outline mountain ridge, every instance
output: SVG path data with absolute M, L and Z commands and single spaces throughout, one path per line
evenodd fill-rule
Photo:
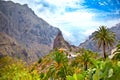
M 15 56 L 17 56 L 21 59 L 29 62 L 33 62 L 38 60 L 40 58 L 46 55 L 55 47 L 54 42 L 56 41 L 54 41 L 58 36 L 59 33 L 61 33 L 60 35 L 62 39 L 60 40 L 64 40 L 63 35 L 62 37 L 62 32 L 57 28 L 52 26 L 42 19 L 38 17 L 35 14 L 32 10 L 32 9 L 27 6 L 27 4 L 22 5 L 18 3 L 14 3 L 11 1 L 2 1 L 0 0 L 0 33 L 1 33 L 0 35 L 3 36 L 1 39 L 2 42 L 0 42 L 1 45 L 4 41 L 4 40 L 8 40 L 9 42 L 7 43 L 11 43 L 10 40 L 14 39 L 13 42 L 15 41 L 18 45 L 16 45 L 16 48 L 11 45 L 7 45 L 6 47 L 1 46 L 0 47 L 3 47 L 0 50 L 0 55 L 5 53 L 13 57 L 12 52 L 14 52 Z M 17 46 L 20 46 L 21 48 L 18 52 L 16 51 L 15 51 L 17 48 Z M 11 48 L 11 51 L 7 52 L 8 49 L 5 48 L 7 47 Z M 7 50 L 2 52 L 2 50 L 2 49 L 6 49 Z M 5 36 L 10 37 L 5 39 L 4 38 Z M 26 49 L 23 51 L 22 47 L 23 48 Z M 23 53 L 23 56 L 19 55 Z M 24 56 L 26 58 L 21 58 Z M 18 54 L 16 53 L 20 53 Z

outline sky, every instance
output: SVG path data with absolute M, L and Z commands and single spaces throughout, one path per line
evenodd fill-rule
M 29 7 L 34 11 L 36 15 L 43 19 L 51 25 L 55 27 L 57 27 L 61 30 L 64 37 L 69 43 L 77 46 L 81 43 L 88 39 L 89 35 L 90 35 L 102 25 L 109 27 L 109 28 L 117 24 L 118 23 L 120 23 L 120 0 L 10 0 L 16 3 L 24 4 L 28 4 Z

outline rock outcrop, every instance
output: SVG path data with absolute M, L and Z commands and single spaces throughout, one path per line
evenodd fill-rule
M 56 38 L 55 37 L 53 48 L 61 48 L 61 47 L 66 49 L 70 49 L 71 45 L 66 41 L 64 39 L 61 32 L 59 32 Z

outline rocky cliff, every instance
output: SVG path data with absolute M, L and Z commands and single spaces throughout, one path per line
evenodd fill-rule
M 59 32 L 56 38 L 55 37 L 53 48 L 61 48 L 61 47 L 66 49 L 70 49 L 71 45 L 66 41 L 64 39 L 61 32 Z
M 80 48 L 76 46 L 72 45 L 71 45 L 66 41 L 64 39 L 61 32 L 59 32 L 56 38 L 55 38 L 53 47 L 54 49 L 57 48 L 62 48 L 67 50 L 68 54 L 71 52 L 75 53 L 78 52 L 79 52 Z
M 91 33 L 93 34 L 89 36 L 89 39 L 88 39 L 84 42 L 79 45 L 80 48 L 83 47 L 87 49 L 89 49 L 93 51 L 100 52 L 101 52 L 101 49 L 98 49 L 98 47 L 96 43 L 95 42 L 94 40 L 93 42 L 93 38 L 92 40 L 94 33 Z M 114 26 L 110 28 L 109 29 L 113 32 L 114 32 L 116 36 L 116 40 L 113 47 L 110 48 L 106 51 L 108 51 L 115 47 L 116 45 L 120 39 L 120 23 L 119 23 Z
M 53 44 L 55 48 L 54 42 L 55 43 L 54 39 L 55 39 L 60 35 L 58 34 L 62 32 L 59 29 L 54 27 L 50 25 L 42 19 L 36 16 L 34 12 L 26 5 L 28 4 L 21 5 L 17 3 L 14 3 L 10 1 L 2 1 L 0 0 L 0 37 L 0 55 L 7 54 L 11 56 L 16 56 L 20 58 L 21 59 L 29 61 L 35 61 L 39 59 L 41 57 L 47 54 L 53 49 Z M 7 40 L 7 44 L 5 46 L 4 44 Z M 61 34 L 60 34 L 61 36 L 63 35 Z

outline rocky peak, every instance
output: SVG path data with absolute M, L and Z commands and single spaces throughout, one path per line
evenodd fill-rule
M 66 41 L 64 39 L 61 32 L 59 32 L 56 38 L 55 37 L 53 48 L 61 48 L 61 47 L 66 49 L 70 49 L 71 45 Z

